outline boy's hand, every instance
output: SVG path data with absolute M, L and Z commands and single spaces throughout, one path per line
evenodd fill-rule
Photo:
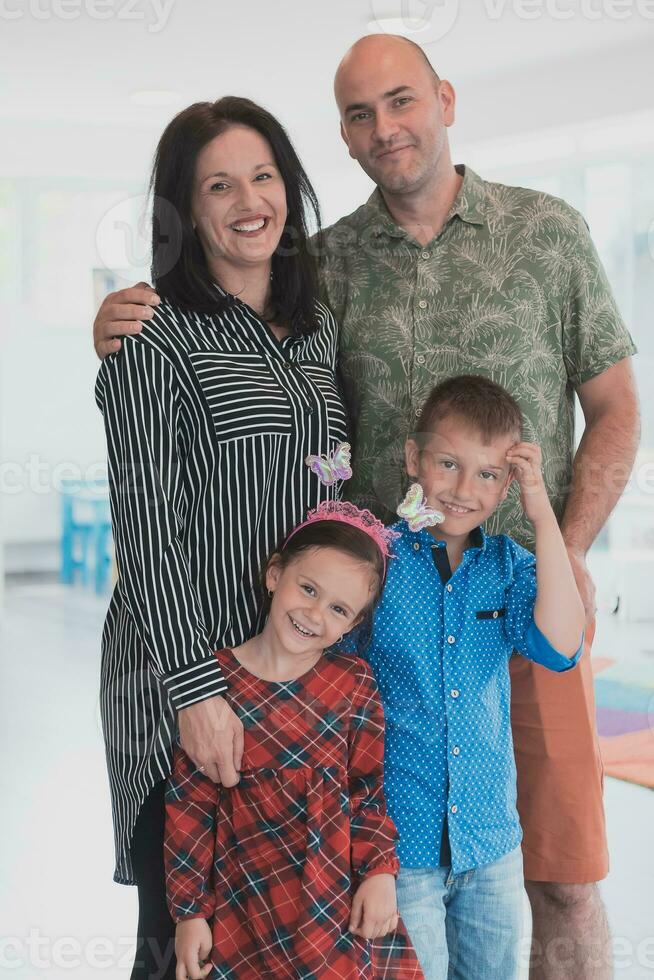
M 522 507 L 528 519 L 534 524 L 544 519 L 549 520 L 554 516 L 546 490 L 541 470 L 542 458 L 541 450 L 538 445 L 525 442 L 521 442 L 513 446 L 506 454 L 506 459 L 513 468 L 515 477 L 520 487 Z
M 349 928 L 351 933 L 365 939 L 375 939 L 394 931 L 397 927 L 398 917 L 395 881 L 393 874 L 382 873 L 368 877 L 359 886 L 353 897 Z
M 175 950 L 177 962 L 176 971 L 176 980 L 202 980 L 212 971 L 212 963 L 203 961 L 208 960 L 213 945 L 211 929 L 207 921 L 203 918 L 185 919 L 177 923 L 175 938 Z

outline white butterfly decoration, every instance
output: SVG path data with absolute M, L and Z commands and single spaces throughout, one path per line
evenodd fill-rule
M 397 514 L 406 520 L 410 529 L 415 532 L 427 527 L 439 524 L 444 521 L 444 514 L 429 505 L 424 501 L 423 489 L 419 483 L 415 483 L 410 486 L 404 499 L 397 509 Z
M 346 480 L 352 478 L 351 459 L 351 447 L 349 443 L 345 442 L 337 445 L 333 451 L 326 455 L 307 455 L 305 462 L 310 468 L 312 472 L 316 474 L 324 485 L 329 486 L 333 484 L 338 480 Z

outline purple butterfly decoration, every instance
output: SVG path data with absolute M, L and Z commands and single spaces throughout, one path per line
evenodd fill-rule
M 317 475 L 324 485 L 329 486 L 333 484 L 338 480 L 346 480 L 352 478 L 351 459 L 351 448 L 349 443 L 345 442 L 337 445 L 333 451 L 326 455 L 308 455 L 305 461 L 313 473 Z
M 423 489 L 419 483 L 414 483 L 410 487 L 404 499 L 397 509 L 397 514 L 406 520 L 410 529 L 415 532 L 427 527 L 439 524 L 444 521 L 444 514 L 427 504 L 424 500 Z

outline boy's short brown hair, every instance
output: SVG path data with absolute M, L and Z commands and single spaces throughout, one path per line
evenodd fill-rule
M 434 387 L 423 406 L 414 435 L 418 439 L 427 437 L 439 422 L 451 415 L 458 416 L 481 434 L 489 443 L 495 437 L 513 434 L 520 440 L 523 433 L 523 416 L 518 404 L 505 388 L 490 379 L 480 375 L 461 375 L 447 379 Z

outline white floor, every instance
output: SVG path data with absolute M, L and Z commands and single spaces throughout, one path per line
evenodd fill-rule
M 92 977 L 120 980 L 129 976 L 132 936 L 136 918 L 136 890 L 112 883 L 113 847 L 103 749 L 98 711 L 99 636 L 107 602 L 83 591 L 52 585 L 22 585 L 7 589 L 5 617 L 1 627 L 2 675 L 0 679 L 0 743 L 4 749 L 0 785 L 2 832 L 0 836 L 0 975 L 23 980 L 88 980 Z M 654 792 L 608 779 L 606 801 L 612 864 L 611 874 L 602 886 L 614 937 L 617 980 L 640 980 L 654 975 Z M 650 626 L 622 626 L 606 619 L 599 626 L 595 649 L 598 654 L 627 656 L 653 645 Z

